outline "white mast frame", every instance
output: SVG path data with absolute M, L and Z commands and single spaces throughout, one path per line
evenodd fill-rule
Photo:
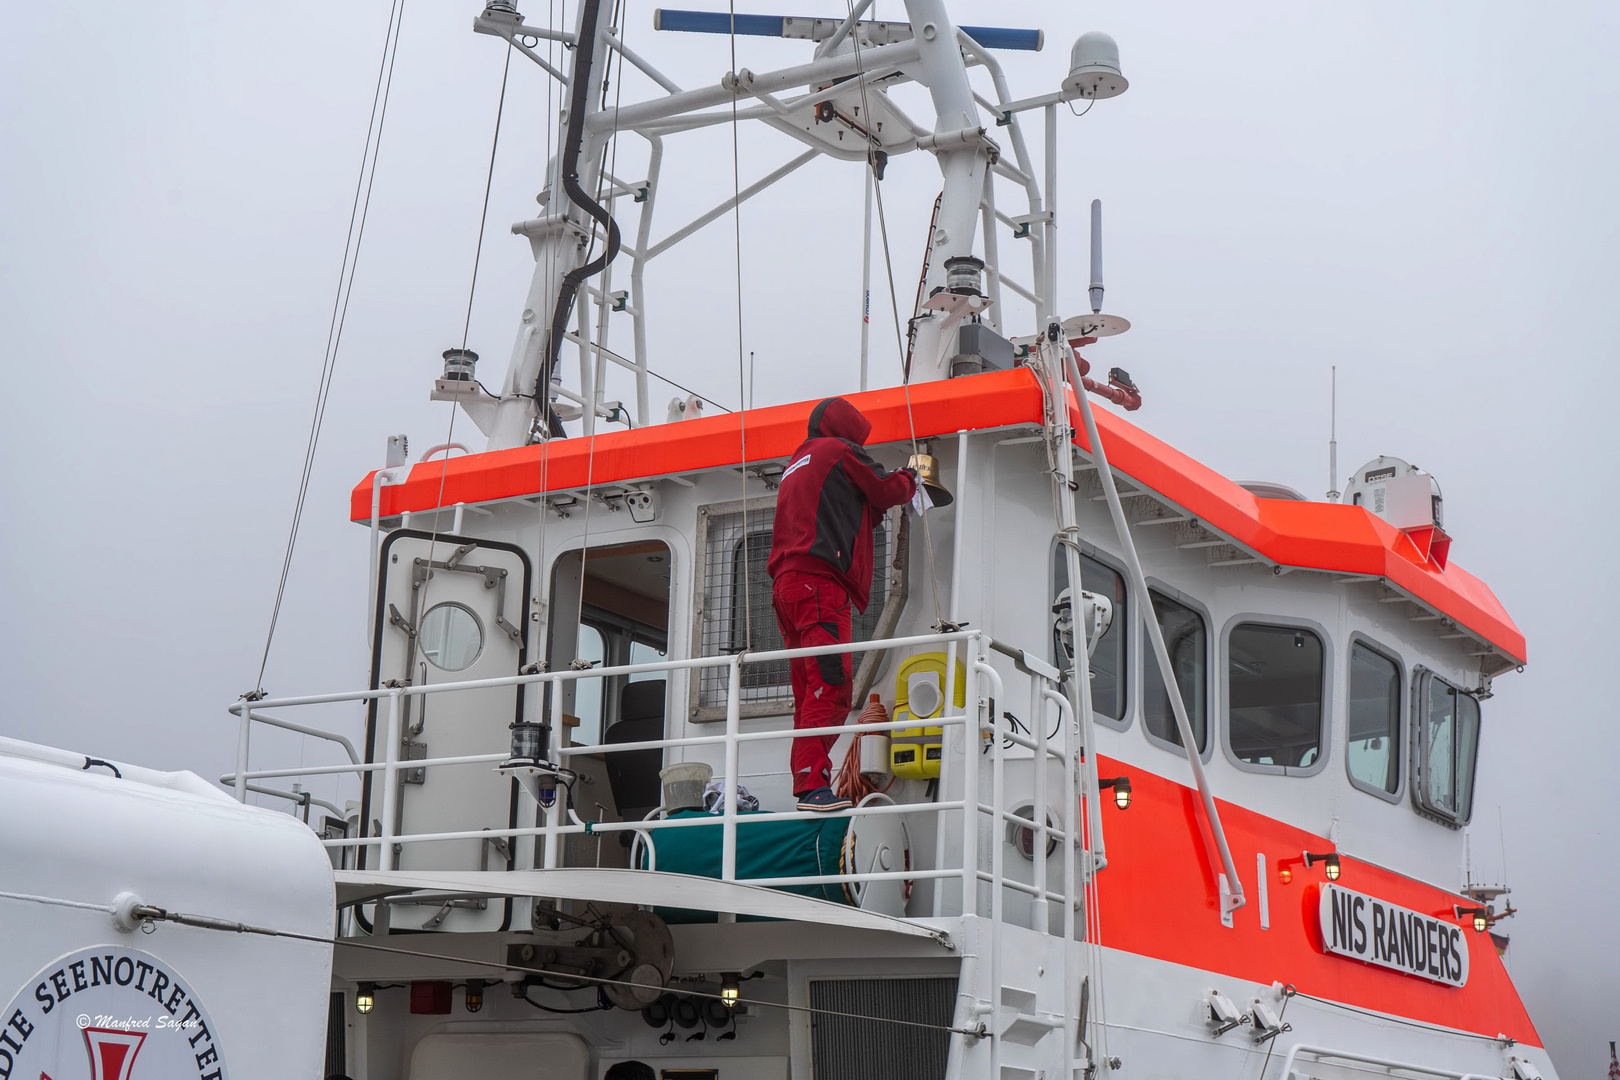
M 1053 210 L 1037 179 L 1002 68 L 991 53 L 950 21 L 942 0 L 907 0 L 911 39 L 852 49 L 850 33 L 881 39 L 904 33 L 904 24 L 856 22 L 866 4 L 819 42 L 812 62 L 765 73 L 729 72 L 713 86 L 687 90 L 623 43 L 615 26 L 599 25 L 594 46 L 580 160 L 581 186 L 603 188 L 603 201 L 612 211 L 628 196 L 640 207 L 634 240 L 620 247 L 630 263 L 628 294 L 612 291 L 612 265 L 581 287 L 575 331 L 565 336 L 579 354 L 580 378 L 577 391 L 557 384 L 541 389 L 592 433 L 601 419 L 645 426 L 657 422 L 650 403 L 645 274 L 650 261 L 820 156 L 865 163 L 866 147 L 841 148 L 807 134 L 796 125 L 795 111 L 814 106 L 827 92 L 800 92 L 783 100 L 776 95 L 842 79 L 876 93 L 875 82 L 915 81 L 929 88 L 936 114 L 932 131 L 906 117 L 891 101 L 885 104 L 909 127 L 909 138 L 885 152 L 931 149 L 939 159 L 944 189 L 934 232 L 925 295 L 943 282 L 945 258 L 973 254 L 981 227 L 992 327 L 1002 325 L 995 306 L 1004 288 L 1035 305 L 1038 326 L 1053 315 L 1051 259 Z M 489 450 L 523 445 L 535 439 L 542 410 L 533 393 L 545 362 L 547 327 L 562 276 L 583 263 L 592 243 L 603 240 L 601 227 L 568 199 L 560 182 L 560 154 L 548 165 L 546 214 L 512 225 L 512 233 L 529 238 L 537 261 L 499 397 L 459 398 L 489 438 Z M 666 136 L 733 121 L 732 103 L 741 97 L 758 103 L 736 109 L 736 119 L 762 122 L 806 145 L 806 150 L 655 242 L 651 235 Z M 566 76 L 532 49 L 542 39 L 576 45 L 579 35 L 528 26 L 518 14 L 491 8 L 476 19 L 474 30 L 505 39 L 561 83 L 566 99 L 582 51 L 575 47 L 573 67 Z M 941 312 L 911 311 L 917 329 L 912 382 L 948 376 L 941 363 L 957 320 Z M 599 106 L 601 82 L 615 52 L 666 92 L 663 97 L 604 109 Z M 610 136 L 629 132 L 648 140 L 647 177 L 639 182 L 599 176 L 600 152 Z M 994 227 L 998 222 L 1031 245 L 1031 284 L 1026 286 L 1003 273 Z M 635 387 L 634 416 L 602 392 L 609 363 L 630 371 Z M 1028 214 L 1013 218 L 996 208 L 994 175 L 1023 187 Z M 632 347 L 628 356 L 607 346 L 614 311 L 631 319 Z M 980 110 L 1008 130 L 1013 162 L 1004 161 Z M 967 70 L 980 65 L 991 74 L 995 102 L 974 91 Z

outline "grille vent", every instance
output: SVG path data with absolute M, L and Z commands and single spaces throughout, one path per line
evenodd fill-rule
M 810 1003 L 814 1009 L 855 1015 L 829 1015 L 820 1011 L 811 1016 L 813 1080 L 939 1080 L 945 1076 L 949 1039 L 947 1031 L 885 1023 L 886 1018 L 948 1027 L 953 1018 L 958 979 L 953 978 L 893 978 L 810 981 L 809 986 Z

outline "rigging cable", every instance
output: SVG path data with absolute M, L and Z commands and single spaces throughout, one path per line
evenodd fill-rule
M 540 425 L 540 450 L 535 574 L 538 580 L 535 601 L 537 608 L 549 607 L 552 598 L 551 577 L 546 571 L 547 510 L 552 508 L 549 500 L 548 469 L 550 426 Z M 544 185 L 541 192 L 546 196 L 544 210 L 549 214 L 555 203 L 556 177 L 552 170 L 556 164 L 553 158 L 551 118 L 556 116 L 552 95 L 553 81 L 550 77 L 546 81 L 547 121 L 545 128 L 546 149 Z M 548 0 L 548 17 L 547 58 L 555 68 L 557 43 L 555 39 L 558 20 L 556 0 Z M 548 257 L 544 269 L 548 295 L 554 283 L 556 260 Z M 549 385 L 536 388 L 534 400 L 539 411 L 546 408 L 543 402 L 549 400 Z M 545 686 L 541 684 L 542 724 L 548 719 L 543 707 Z M 547 665 L 543 655 L 537 665 L 542 669 Z M 535 431 L 531 424 L 530 439 L 534 439 Z M 549 649 L 549 632 L 545 636 Z M 533 614 L 537 618 L 541 612 L 537 610 Z
M 891 302 L 898 359 L 902 361 L 902 385 L 906 407 L 912 456 L 920 453 L 909 386 L 910 376 L 907 352 L 901 345 L 898 306 L 891 255 L 887 232 L 881 180 L 877 176 L 876 151 L 868 135 L 867 166 L 874 178 L 874 188 Z M 946 628 L 940 597 L 931 532 L 927 512 L 920 514 L 924 535 L 925 559 L 937 628 Z M 846 0 L 851 26 L 849 31 L 857 66 L 856 77 L 863 109 L 869 123 L 871 114 L 867 96 L 867 83 L 859 34 L 859 25 L 854 16 L 853 0 Z
M 747 495 L 748 479 L 748 456 L 746 436 L 748 389 L 745 385 L 743 356 L 744 338 L 740 206 L 740 165 L 736 44 L 736 23 L 735 0 L 729 0 L 730 17 L 729 28 L 731 86 L 731 115 L 734 193 L 733 206 L 736 295 L 739 404 L 740 469 L 742 490 L 741 509 L 742 547 L 744 555 L 743 589 L 744 625 L 744 652 L 753 649 L 752 626 L 752 577 Z
M 491 195 L 493 172 L 497 153 L 513 48 L 509 42 L 498 101 L 481 215 L 469 290 L 462 343 L 462 349 L 466 348 L 468 339 L 482 249 L 487 223 L 488 208 Z M 448 447 L 444 452 L 433 527 L 430 532 L 429 561 L 431 566 L 439 530 L 439 524 L 443 509 L 443 496 L 450 459 Z M 449 422 L 444 442 L 451 444 L 457 409 L 455 402 L 449 402 Z M 426 611 L 426 592 L 431 586 L 431 572 L 423 588 L 422 610 Z
M 132 910 L 131 917 L 149 925 L 161 921 L 189 927 L 227 933 L 246 934 L 307 942 L 322 945 L 351 948 L 442 962 L 442 954 L 380 945 L 351 938 L 326 937 L 251 925 L 234 921 L 170 911 L 153 905 L 138 904 Z M 850 1018 L 982 1038 L 987 1037 L 986 1027 L 960 1028 L 940 1024 L 863 1014 L 757 999 L 738 998 L 735 1003 L 817 1015 Z M 633 990 L 645 989 L 645 985 L 625 980 L 557 972 L 515 964 L 468 958 L 463 963 L 542 977 L 550 975 L 604 987 L 618 986 Z M 725 1001 L 723 995 L 694 990 L 681 990 L 683 996 Z M 109 905 L 100 909 L 115 913 L 116 907 Z M 43 899 L 27 896 L 18 898 L 29 900 Z
M 390 13 L 353 202 L 338 282 L 302 470 L 279 581 L 254 691 L 262 693 L 262 682 L 287 585 L 332 382 L 370 202 L 377 161 L 386 114 L 405 0 L 395 0 Z
M 451 456 L 450 451 L 458 408 L 455 402 L 447 402 L 449 413 L 438 491 L 434 503 L 433 525 L 429 532 L 427 570 L 418 604 L 419 615 L 410 641 L 411 659 L 407 664 L 407 672 L 416 664 L 416 651 L 425 653 L 420 636 L 422 621 L 429 610 L 428 595 L 432 587 L 434 562 L 444 509 L 444 493 Z M 498 101 L 482 210 L 469 291 L 462 348 L 466 348 L 484 235 L 509 74 L 512 46 L 509 42 Z M 426 697 L 419 703 L 418 722 L 409 730 L 418 735 L 426 717 Z M 427 684 L 427 665 L 424 661 L 421 665 L 423 686 Z M 405 719 L 409 720 L 409 704 L 407 698 Z
M 583 373 L 588 364 L 594 372 L 589 400 L 582 405 L 582 420 L 588 428 L 584 519 L 581 539 L 576 624 L 582 623 L 594 469 L 594 447 L 598 417 L 597 405 L 604 397 L 601 383 L 605 382 L 605 362 L 592 355 L 592 348 L 600 349 L 605 347 L 601 341 L 587 343 L 589 324 L 583 303 L 580 307 L 581 331 L 577 342 L 580 352 L 582 369 L 581 396 L 585 396 Z M 616 196 L 611 190 L 613 170 L 616 166 L 618 131 L 618 106 L 621 100 L 624 57 L 620 49 L 618 78 L 615 83 L 614 125 L 609 142 L 599 155 L 595 195 L 599 205 L 603 197 L 604 184 L 610 186 L 607 200 L 610 206 Z M 610 268 L 604 263 L 602 284 L 596 297 L 601 316 L 602 335 L 605 339 L 609 302 L 606 294 L 610 286 Z M 604 72 L 601 106 L 605 107 L 611 64 L 610 60 Z M 583 664 L 578 655 L 578 636 L 576 631 L 574 668 Z M 621 4 L 616 0 L 613 23 L 620 23 Z M 591 245 L 595 246 L 593 229 Z
M 513 47 L 509 41 L 499 98 L 485 190 L 466 313 L 462 343 L 463 350 L 467 345 L 482 248 L 485 233 L 495 160 L 510 69 L 510 63 Z

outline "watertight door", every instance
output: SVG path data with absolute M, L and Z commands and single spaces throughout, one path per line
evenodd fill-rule
M 398 529 L 383 542 L 373 655 L 372 687 L 432 685 L 515 675 L 526 660 L 530 567 L 524 553 L 514 545 Z M 532 823 L 532 808 L 523 806 L 516 782 L 496 772 L 499 761 L 400 770 L 397 835 L 503 829 Z M 402 760 L 506 753 L 510 745 L 510 725 L 521 716 L 533 691 L 498 687 L 406 696 L 398 755 Z M 514 867 L 514 845 L 505 840 L 459 839 L 400 844 L 384 866 L 405 870 L 500 870 Z M 452 906 L 395 906 L 390 920 L 393 926 L 445 930 L 501 930 L 509 916 L 501 904 L 458 900 Z M 388 731 L 386 702 L 373 707 L 367 733 L 367 760 L 382 761 Z M 366 821 L 374 821 L 382 814 L 382 776 L 377 772 L 366 786 Z

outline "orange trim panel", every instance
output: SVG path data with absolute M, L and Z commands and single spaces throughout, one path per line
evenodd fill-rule
M 1129 810 L 1119 811 L 1103 799 L 1103 827 L 1109 862 L 1097 875 L 1102 945 L 1259 983 L 1293 984 L 1300 992 L 1367 1009 L 1492 1037 L 1502 1033 L 1530 1046 L 1542 1043 L 1489 935 L 1466 930 L 1469 970 L 1466 986 L 1453 987 L 1322 951 L 1318 923 L 1319 892 L 1324 878 L 1321 866 L 1303 867 L 1302 853 L 1333 851 L 1331 842 L 1227 801 L 1216 801 L 1247 900 L 1229 930 L 1220 923 L 1218 888 L 1219 862 L 1194 789 L 1099 756 L 1101 775 L 1131 774 L 1133 797 Z M 1341 886 L 1457 924 L 1453 906 L 1465 898 L 1343 854 Z M 1269 929 L 1259 927 L 1256 851 L 1267 854 Z M 1279 863 L 1292 870 L 1292 882 L 1280 882 Z
M 1426 603 L 1523 663 L 1526 656 L 1525 638 L 1490 589 L 1453 562 L 1444 566 L 1427 558 L 1405 535 L 1359 506 L 1262 499 L 1113 413 L 1099 407 L 1095 413 L 1113 467 L 1263 557 L 1285 566 L 1380 577 Z M 749 410 L 745 417 L 736 413 L 484 453 L 414 465 L 405 483 L 381 489 L 381 513 L 384 518 L 464 503 L 472 504 L 632 481 L 786 458 L 803 440 L 813 401 Z M 1042 392 L 1032 372 L 1019 369 L 962 378 L 844 395 L 872 421 L 871 445 L 1042 422 Z M 351 491 L 351 520 L 370 520 L 372 474 Z M 1089 449 L 1073 400 L 1068 409 L 1078 445 Z

